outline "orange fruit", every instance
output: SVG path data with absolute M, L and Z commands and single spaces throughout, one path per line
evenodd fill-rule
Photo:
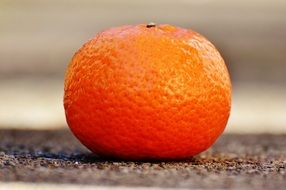
M 212 145 L 224 130 L 230 113 L 231 99 L 231 84 L 228 72 L 223 59 L 215 47 L 203 36 L 193 31 L 169 25 L 140 24 L 135 26 L 123 26 L 109 29 L 98 34 L 92 39 L 86 43 L 77 51 L 68 67 L 65 80 L 64 104 L 67 122 L 74 135 L 88 148 L 99 156 L 132 160 L 161 159 L 181 159 L 193 156 L 205 150 Z

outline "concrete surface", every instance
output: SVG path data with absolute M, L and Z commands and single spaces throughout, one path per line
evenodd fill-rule
M 43 130 L 39 131 L 27 130 L 0 130 L 0 181 L 5 182 L 12 182 L 68 184 L 101 186 L 134 187 L 149 187 L 203 189 L 284 189 L 286 184 L 286 154 L 285 150 L 286 142 L 286 135 L 224 135 L 219 140 L 211 149 L 195 157 L 183 161 L 145 162 L 134 162 L 128 161 L 110 160 L 99 158 L 92 154 L 82 146 L 78 142 L 68 130 Z

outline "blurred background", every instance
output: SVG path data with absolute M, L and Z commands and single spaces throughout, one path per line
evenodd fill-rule
M 91 38 L 98 32 L 107 28 L 122 25 L 154 22 L 159 24 L 166 23 L 192 29 L 206 36 L 220 51 L 229 69 L 233 84 L 233 101 L 231 117 L 226 131 L 232 133 L 286 133 L 286 15 L 286 0 L 238 0 L 234 1 L 222 0 L 143 0 L 139 1 L 125 0 L 118 1 L 112 0 L 41 0 L 0 0 L 0 128 L 32 128 L 37 129 L 66 127 L 64 112 L 62 104 L 64 72 L 66 67 L 74 53 L 84 42 Z

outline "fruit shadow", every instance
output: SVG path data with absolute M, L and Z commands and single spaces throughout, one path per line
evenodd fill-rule
M 195 157 L 191 157 L 187 159 L 173 160 L 161 160 L 155 159 L 133 160 L 126 160 L 109 157 L 100 157 L 92 153 L 88 150 L 73 136 L 69 130 L 40 130 L 42 131 L 34 130 L 11 130 L 9 129 L 5 130 L 1 129 L 0 132 L 1 141 L 0 142 L 0 157 L 7 157 L 14 159 L 40 159 L 48 161 L 55 160 L 66 162 L 87 164 L 104 163 L 138 163 L 136 164 L 145 163 L 159 163 L 190 162 L 195 163 L 200 159 Z

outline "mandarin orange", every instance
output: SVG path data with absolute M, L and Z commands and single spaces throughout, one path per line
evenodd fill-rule
M 228 72 L 223 59 L 215 47 L 203 36 L 193 31 L 169 25 L 140 24 L 133 26 L 124 26 L 109 29 L 98 34 L 77 51 L 68 67 L 65 80 L 64 106 L 68 125 L 74 134 L 86 147 L 99 156 L 133 160 L 139 160 L 154 159 L 158 160 L 169 159 L 181 159 L 193 156 L 205 150 L 212 145 L 224 130 L 230 113 L 231 103 L 231 84 Z

